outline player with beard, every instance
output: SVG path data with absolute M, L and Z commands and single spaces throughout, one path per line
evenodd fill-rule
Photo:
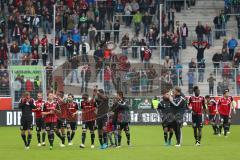
M 108 147 L 107 142 L 108 137 L 107 136 L 106 127 L 107 119 L 108 119 L 107 115 L 109 110 L 108 97 L 104 94 L 104 90 L 95 88 L 93 94 L 96 104 L 97 117 L 96 121 L 98 130 L 98 136 L 100 145 L 100 149 L 106 149 Z
M 218 111 L 220 115 L 221 120 L 221 124 L 219 128 L 219 132 L 220 136 L 221 134 L 222 127 L 224 130 L 224 136 L 227 137 L 227 132 L 229 131 L 230 123 L 231 112 L 233 109 L 234 114 L 236 113 L 235 108 L 235 103 L 233 103 L 233 97 L 229 95 L 229 91 L 227 88 L 225 91 L 224 89 L 223 95 L 219 100 L 217 104 L 218 107 Z
M 122 129 L 123 130 L 124 130 L 127 140 L 127 145 L 130 146 L 130 131 L 129 127 L 130 119 L 130 109 L 128 101 L 127 101 L 123 95 L 123 92 L 119 91 L 118 90 L 117 96 L 113 105 L 112 110 L 114 113 L 114 118 L 117 123 L 118 137 L 118 142 L 117 147 L 121 147 L 122 134 L 121 136 Z
M 36 109 L 31 110 L 34 112 L 35 112 L 35 116 L 36 128 L 38 144 L 38 146 L 45 146 L 46 129 L 44 119 L 42 114 L 44 103 L 45 105 L 45 101 L 43 99 L 42 93 L 38 93 L 37 96 L 37 100 L 35 101 Z M 41 141 L 41 132 L 42 134 L 42 144 Z
M 81 143 L 80 148 L 85 148 L 85 142 L 87 129 L 91 130 L 90 131 L 91 137 L 91 146 L 92 150 L 95 146 L 94 145 L 95 135 L 94 130 L 95 128 L 96 112 L 95 113 L 96 105 L 94 99 L 89 100 L 89 95 L 87 94 L 85 94 L 82 96 L 83 100 L 81 103 L 82 117 L 82 145 Z
M 67 119 L 66 117 L 67 123 L 67 134 L 68 144 L 69 146 L 73 145 L 72 141 L 75 135 L 75 133 L 77 129 L 77 122 L 79 106 L 78 106 L 77 102 L 74 102 L 73 99 L 74 98 L 73 94 L 69 93 L 68 95 L 67 102 Z
M 218 117 L 217 103 L 214 98 L 215 97 L 210 97 L 208 94 L 206 97 L 205 95 L 206 104 L 209 116 L 209 119 L 213 129 L 214 133 L 214 135 L 217 135 L 219 131 L 218 120 L 219 120 Z
M 195 144 L 196 146 L 200 146 L 201 142 L 202 132 L 203 123 L 202 120 L 203 114 L 203 110 L 206 114 L 205 99 L 203 96 L 200 96 L 200 91 L 198 86 L 195 86 L 193 89 L 193 91 L 195 95 L 190 97 L 189 100 L 189 109 L 193 110 L 192 111 L 192 124 L 194 131 L 194 136 L 196 141 Z
M 30 97 L 30 93 L 29 92 L 25 92 L 23 96 L 20 100 L 19 105 L 19 109 L 23 110 L 22 111 L 21 122 L 21 128 L 20 126 L 21 132 L 21 136 L 23 140 L 25 145 L 25 149 L 29 149 L 32 137 L 32 132 L 31 134 L 33 118 L 32 114 L 32 110 L 36 108 L 34 102 L 34 100 Z M 28 132 L 28 135 L 26 139 L 26 136 L 26 132 Z
M 44 105 L 42 115 L 44 116 L 44 120 L 46 124 L 46 130 L 48 134 L 48 138 L 50 145 L 50 150 L 54 149 L 53 148 L 54 136 L 54 131 L 57 135 L 58 134 L 57 127 L 57 118 L 58 120 L 57 114 L 59 114 L 61 113 L 60 109 L 58 105 L 54 100 L 54 96 L 53 93 L 48 93 L 48 99 L 46 103 Z
M 58 137 L 62 140 L 61 141 L 60 147 L 65 147 L 66 131 L 67 124 L 66 120 L 67 116 L 67 104 L 64 99 L 64 93 L 63 91 L 59 91 L 56 96 L 55 99 L 55 100 L 58 104 L 61 110 L 61 114 L 58 114 L 57 128 L 59 135 L 58 133 Z
M 173 107 L 169 99 L 169 92 L 168 92 L 164 94 L 161 101 L 160 102 L 158 106 L 159 113 L 161 113 L 162 123 L 163 128 L 164 132 L 165 147 L 166 146 L 171 145 L 171 139 L 173 135 L 173 119 L 174 121 Z
M 182 88 L 176 87 L 173 92 L 170 93 L 169 99 L 173 107 L 174 119 L 173 124 L 173 128 L 175 133 L 176 139 L 177 142 L 175 146 L 178 147 L 182 146 L 181 145 L 181 138 L 182 136 L 181 129 L 183 121 L 183 116 L 185 112 L 186 108 L 186 103 L 185 99 L 182 94 L 181 89 Z

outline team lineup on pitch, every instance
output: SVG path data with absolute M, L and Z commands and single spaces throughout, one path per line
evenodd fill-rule
M 88 129 L 90 133 L 91 144 L 90 148 L 95 148 L 95 129 L 97 132 L 100 148 L 100 149 L 115 148 L 120 148 L 122 143 L 122 131 L 124 131 L 126 136 L 127 145 L 131 146 L 129 125 L 131 120 L 130 115 L 130 104 L 124 97 L 123 92 L 119 91 L 114 99 L 113 105 L 109 106 L 107 94 L 105 95 L 103 89 L 94 88 L 92 98 L 87 94 L 82 95 L 82 100 L 79 104 L 73 101 L 74 95 L 69 93 L 65 99 L 63 91 L 55 94 L 48 92 L 47 102 L 43 100 L 42 93 L 38 93 L 37 100 L 33 100 L 28 92 L 25 92 L 19 103 L 19 107 L 22 111 L 21 124 L 21 136 L 26 150 L 29 150 L 32 138 L 32 125 L 33 119 L 32 112 L 35 112 L 36 131 L 38 146 L 46 146 L 46 139 L 48 139 L 50 151 L 52 150 L 54 145 L 55 135 L 60 139 L 60 147 L 71 146 L 73 145 L 73 140 L 76 134 L 77 126 L 78 112 L 81 110 L 82 131 L 80 148 L 86 148 L 85 143 Z M 232 113 L 235 114 L 235 109 L 236 105 L 229 93 L 228 89 L 224 90 L 223 95 L 217 102 L 210 96 L 200 96 L 200 90 L 198 86 L 194 86 L 194 95 L 189 97 L 188 99 L 181 93 L 181 88 L 177 87 L 173 90 L 167 91 L 163 94 L 161 101 L 155 98 L 152 102 L 152 106 L 157 112 L 161 118 L 164 135 L 164 146 L 171 146 L 173 134 L 175 134 L 176 140 L 176 147 L 181 147 L 182 143 L 182 138 L 183 116 L 186 111 L 191 110 L 192 114 L 192 124 L 195 141 L 194 143 L 196 146 L 200 146 L 202 137 L 203 119 L 203 114 L 206 114 L 212 126 L 214 135 L 221 136 L 222 132 L 226 138 L 230 132 L 230 121 Z

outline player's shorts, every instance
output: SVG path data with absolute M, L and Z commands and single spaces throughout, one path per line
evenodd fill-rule
M 129 123 L 125 122 L 121 122 L 123 123 L 118 123 L 117 125 L 117 129 L 120 130 L 129 131 Z
M 32 130 L 33 128 L 32 121 L 33 123 L 33 117 L 26 117 L 28 118 L 24 117 L 24 119 L 22 116 L 21 120 L 21 124 L 20 129 L 23 130 Z
M 173 128 L 173 122 L 163 122 L 162 125 L 163 129 L 166 128 L 170 128 L 168 129 Z
M 52 131 L 56 129 L 57 129 L 57 122 L 46 122 L 46 131 Z
M 105 127 L 106 127 L 108 118 L 106 117 L 108 116 L 104 116 L 100 118 L 99 118 L 96 120 L 97 124 L 98 130 L 102 130 L 104 126 Z
M 65 119 L 58 119 L 57 122 L 57 129 L 66 128 L 67 127 L 67 123 Z
M 220 115 L 221 121 L 221 123 L 226 124 L 230 123 L 229 122 L 229 116 L 224 115 Z
M 84 130 L 90 129 L 88 130 L 93 131 L 94 131 L 95 127 L 95 121 L 85 121 L 84 123 L 83 121 L 82 128 Z
M 69 121 L 68 123 L 67 121 L 67 128 L 70 128 L 72 130 L 77 130 L 77 122 L 73 122 Z
M 192 125 L 195 129 L 195 127 L 199 128 L 197 127 L 203 127 L 202 119 L 202 115 L 193 115 L 192 113 Z
M 46 126 L 43 118 L 36 118 L 36 131 L 39 132 L 42 130 L 45 130 L 46 128 Z

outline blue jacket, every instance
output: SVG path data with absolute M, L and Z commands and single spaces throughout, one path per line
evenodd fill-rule
M 72 35 L 72 40 L 76 43 L 80 43 L 81 41 L 81 37 L 79 33 L 75 34 Z
M 21 53 L 26 54 L 32 53 L 31 52 L 31 46 L 29 44 L 23 43 L 21 47 Z
M 236 39 L 232 39 L 228 41 L 228 48 L 231 49 L 235 49 L 238 45 L 238 41 Z
M 64 45 L 68 38 L 67 34 L 62 34 L 61 37 L 61 45 Z

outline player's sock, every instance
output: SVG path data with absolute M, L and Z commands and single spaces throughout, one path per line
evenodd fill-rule
M 61 133 L 57 131 L 56 133 L 55 131 L 55 133 L 60 140 L 62 140 L 62 138 Z
M 111 145 L 114 145 L 112 137 L 112 133 L 108 133 L 108 138 L 110 142 Z
M 202 135 L 202 128 L 198 128 L 198 142 L 200 143 Z
M 95 135 L 95 133 L 91 133 L 91 145 L 94 145 Z
M 115 146 L 118 146 L 118 133 L 116 132 L 114 132 L 114 133 Z
M 25 134 L 21 134 L 22 139 L 24 142 L 25 146 L 27 146 L 27 145 L 26 135 Z
M 45 142 L 46 132 L 43 132 L 42 135 L 42 142 L 46 143 Z
M 98 139 L 99 137 L 99 142 L 102 147 L 103 143 L 103 137 L 104 136 L 100 135 L 99 135 Z
M 130 145 L 130 133 L 128 132 L 126 132 L 127 142 L 128 145 Z
M 173 132 L 171 132 L 170 131 L 168 140 L 171 141 L 173 134 Z
M 103 136 L 104 144 L 108 144 L 108 140 L 107 133 L 105 132 L 103 132 Z
M 70 131 L 67 131 L 67 135 L 68 143 L 72 142 L 71 141 L 71 135 Z
M 28 134 L 27 141 L 28 139 L 27 146 L 30 146 L 31 141 L 32 137 L 32 134 Z
M 194 127 L 194 137 L 197 142 L 198 140 L 198 136 L 197 129 L 198 128 Z
M 222 125 L 220 125 L 219 128 L 219 134 L 223 133 L 222 132 Z
M 168 133 L 166 132 L 164 132 L 164 139 L 165 143 L 167 143 L 168 137 Z
M 217 126 L 213 125 L 212 126 L 214 133 L 215 135 L 216 133 L 216 127 Z
M 41 136 L 40 132 L 37 132 L 37 137 L 38 143 L 41 143 Z
M 85 144 L 86 134 L 86 132 L 83 132 L 82 135 L 82 144 Z
M 118 146 L 121 146 L 121 140 L 122 136 L 120 135 L 118 135 Z
M 75 135 L 75 131 L 72 131 L 71 136 L 71 141 L 72 141 Z
M 50 146 L 53 146 L 54 138 L 54 134 L 53 132 L 50 136 Z
M 66 133 L 62 134 L 62 144 L 65 144 L 66 134 L 64 134 Z

